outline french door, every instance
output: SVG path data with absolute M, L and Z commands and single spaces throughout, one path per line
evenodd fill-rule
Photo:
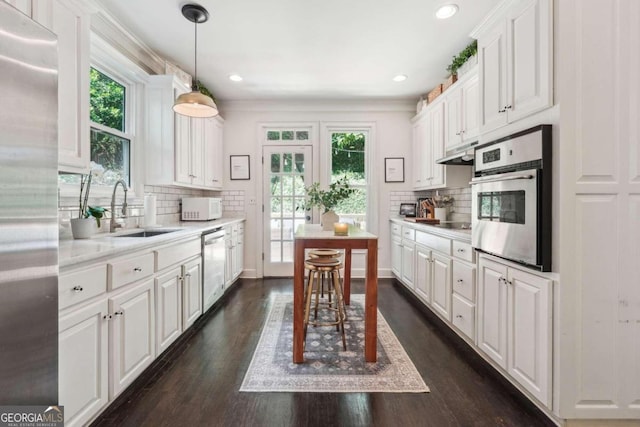
M 263 220 L 264 239 L 263 244 L 263 273 L 265 277 L 272 276 L 293 276 L 293 271 L 294 235 L 296 227 L 310 221 L 310 212 L 306 212 L 302 207 L 305 197 L 305 187 L 312 185 L 312 147 L 308 145 L 302 146 L 263 146 L 263 195 L 264 199 Z

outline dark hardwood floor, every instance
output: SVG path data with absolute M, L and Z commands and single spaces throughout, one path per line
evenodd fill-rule
M 95 422 L 96 426 L 407 426 L 549 426 L 555 425 L 456 338 L 441 329 L 438 322 L 427 315 L 391 279 L 379 280 L 379 308 L 431 390 L 425 394 L 365 393 L 243 393 L 238 391 L 262 330 L 263 323 L 270 306 L 270 296 L 279 293 L 292 293 L 292 279 L 266 279 L 262 280 L 241 280 L 219 306 L 205 315 L 177 344 L 159 358 L 149 370 Z M 363 281 L 354 280 L 352 293 L 363 293 Z

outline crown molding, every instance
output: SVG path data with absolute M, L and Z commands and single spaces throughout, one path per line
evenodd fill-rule
M 236 100 L 220 101 L 221 106 L 225 112 L 233 112 L 237 111 L 248 112 L 410 112 L 415 113 L 415 102 L 412 100 L 401 99 L 391 100 L 320 100 Z

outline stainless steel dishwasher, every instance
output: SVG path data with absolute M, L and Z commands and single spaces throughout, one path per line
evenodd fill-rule
M 203 266 L 203 313 L 207 311 L 224 293 L 225 277 L 225 258 L 226 254 L 225 241 L 225 230 L 221 227 L 202 234 L 202 240 Z

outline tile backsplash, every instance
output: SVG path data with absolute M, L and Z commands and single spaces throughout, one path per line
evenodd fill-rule
M 174 187 L 156 186 L 146 185 L 144 189 L 144 194 L 152 194 L 156 195 L 157 221 L 158 225 L 167 225 L 174 224 L 180 221 L 181 213 L 181 198 L 186 197 L 222 197 L 223 215 L 228 216 L 236 216 L 245 213 L 245 200 L 244 191 L 212 191 Z M 78 217 L 79 210 L 77 197 L 59 197 L 59 232 L 60 238 L 72 238 L 69 219 Z M 126 228 L 134 228 L 143 225 L 144 213 L 144 196 L 127 198 L 127 217 L 117 221 L 124 224 Z M 90 197 L 88 205 L 110 207 L 111 197 Z M 116 212 L 122 206 L 123 196 L 119 190 L 116 200 Z M 109 218 L 103 219 L 100 232 L 108 232 L 109 222 Z
M 450 214 L 453 213 L 464 215 L 471 215 L 471 187 L 465 187 L 461 188 L 450 188 L 437 190 L 439 195 L 443 196 L 447 195 L 453 197 L 453 204 L 449 211 Z M 434 189 L 430 191 L 396 191 L 390 193 L 390 216 L 397 216 L 399 213 L 400 203 L 412 202 L 416 202 L 418 198 L 431 197 L 437 193 Z

